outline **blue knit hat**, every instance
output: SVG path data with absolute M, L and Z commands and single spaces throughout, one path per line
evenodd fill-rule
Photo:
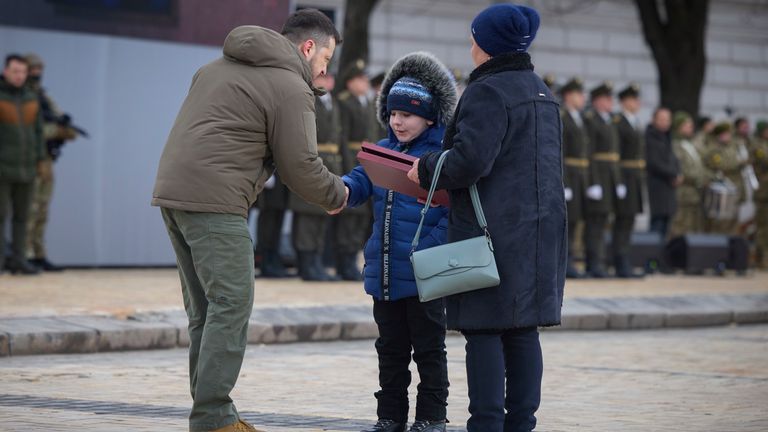
M 398 110 L 411 113 L 432 121 L 437 121 L 437 111 L 433 102 L 433 97 L 425 86 L 415 79 L 408 77 L 403 77 L 394 83 L 389 92 L 386 99 L 387 105 L 387 111 L 389 114 L 393 110 Z
M 510 4 L 498 4 L 489 7 L 484 10 L 473 20 L 471 29 L 473 37 L 478 46 L 492 57 L 506 52 L 526 52 L 535 38 L 541 20 L 536 10 L 529 7 Z

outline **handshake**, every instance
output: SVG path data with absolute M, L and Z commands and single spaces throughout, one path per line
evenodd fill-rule
M 336 215 L 340 213 L 346 208 L 349 197 L 349 195 L 350 191 L 348 186 L 345 186 L 345 193 L 346 193 L 344 202 L 340 208 L 334 210 L 328 211 L 326 212 L 330 215 Z

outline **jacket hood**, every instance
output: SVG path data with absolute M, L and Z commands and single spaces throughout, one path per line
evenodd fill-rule
M 395 62 L 383 81 L 381 93 L 377 101 L 377 116 L 379 121 L 384 127 L 388 127 L 389 117 L 387 110 L 387 98 L 392 87 L 400 78 L 405 77 L 414 78 L 427 88 L 435 100 L 437 111 L 437 123 L 444 125 L 449 123 L 454 113 L 458 99 L 455 81 L 452 74 L 448 68 L 433 55 L 427 52 L 415 52 L 406 55 Z
M 299 74 L 308 84 L 314 90 L 310 65 L 302 57 L 299 51 L 289 40 L 279 33 L 269 29 L 257 26 L 241 26 L 232 30 L 226 38 L 223 49 L 224 56 L 229 60 L 255 67 L 272 67 L 285 69 Z

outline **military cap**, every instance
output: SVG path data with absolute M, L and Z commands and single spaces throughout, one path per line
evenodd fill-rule
M 613 83 L 610 81 L 604 81 L 596 87 L 590 91 L 590 95 L 591 99 L 594 99 L 601 96 L 612 96 L 613 92 Z
M 730 122 L 724 121 L 717 124 L 712 131 L 712 135 L 716 136 L 726 132 L 730 132 L 732 130 L 732 126 Z
M 583 80 L 579 77 L 573 77 L 560 88 L 560 93 L 564 95 L 564 94 L 575 91 L 578 92 L 582 92 L 584 89 Z
M 386 75 L 386 71 L 382 71 L 371 78 L 371 86 L 376 87 L 382 84 L 384 79 Z
M 768 121 L 764 120 L 761 120 L 756 123 L 755 135 L 757 136 L 761 136 L 766 128 L 768 128 Z
M 44 63 L 41 57 L 36 54 L 32 53 L 27 53 L 24 57 L 27 62 L 29 67 L 31 68 L 36 67 L 43 67 Z
M 358 76 L 367 75 L 366 62 L 362 59 L 358 59 L 355 61 L 344 70 L 342 74 L 345 80 L 349 80 Z
M 672 125 L 672 130 L 677 131 L 684 122 L 691 120 L 692 122 L 692 117 L 686 112 L 682 111 L 678 111 L 674 113 Z
M 635 98 L 639 97 L 640 93 L 640 86 L 636 83 L 632 82 L 627 85 L 627 87 L 622 90 L 618 93 L 618 97 L 621 101 L 626 98 Z
M 556 79 L 555 75 L 551 73 L 546 73 L 542 78 L 542 79 L 545 84 L 550 90 L 554 90 L 554 89 L 556 85 Z

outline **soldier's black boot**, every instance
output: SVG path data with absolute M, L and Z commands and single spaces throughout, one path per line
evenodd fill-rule
M 361 272 L 357 266 L 357 256 L 356 252 L 351 254 L 341 254 L 337 260 L 337 273 L 344 281 L 362 281 L 363 277 Z
M 605 271 L 603 266 L 599 259 L 595 256 L 588 256 L 587 259 L 586 272 L 587 270 L 587 277 L 596 278 L 605 278 L 609 276 Z
M 36 275 L 40 273 L 40 270 L 36 267 L 30 264 L 25 260 L 10 259 L 6 263 L 5 267 L 10 273 L 15 274 L 19 273 L 23 275 Z
M 30 264 L 45 272 L 59 272 L 65 270 L 61 267 L 57 266 L 52 263 L 46 258 L 35 258 L 29 260 Z
M 373 427 L 362 430 L 361 432 L 406 432 L 407 425 L 403 423 L 399 423 L 392 420 L 386 419 L 379 419 Z
M 578 269 L 574 266 L 572 258 L 569 255 L 568 259 L 566 273 L 566 278 L 575 279 L 583 278 L 586 276 L 585 275 L 578 271 Z
M 289 276 L 277 251 L 265 251 L 262 256 L 262 260 L 260 268 L 261 270 L 261 277 L 270 278 L 285 278 Z
M 312 252 L 305 252 L 297 251 L 298 269 L 298 273 L 300 278 L 305 281 L 319 281 L 320 278 L 316 271 L 314 264 L 314 260 Z
M 446 420 L 435 421 L 421 420 L 416 420 L 410 428 L 408 432 L 446 432 Z
M 636 273 L 629 262 L 628 258 L 625 256 L 618 256 L 618 255 L 614 257 L 614 264 L 615 268 L 616 276 L 620 278 L 640 278 L 644 277 L 644 273 Z
M 313 253 L 313 263 L 316 272 L 322 281 L 333 282 L 341 280 L 342 279 L 338 276 L 328 273 L 327 269 L 323 262 L 323 258 L 321 252 Z

